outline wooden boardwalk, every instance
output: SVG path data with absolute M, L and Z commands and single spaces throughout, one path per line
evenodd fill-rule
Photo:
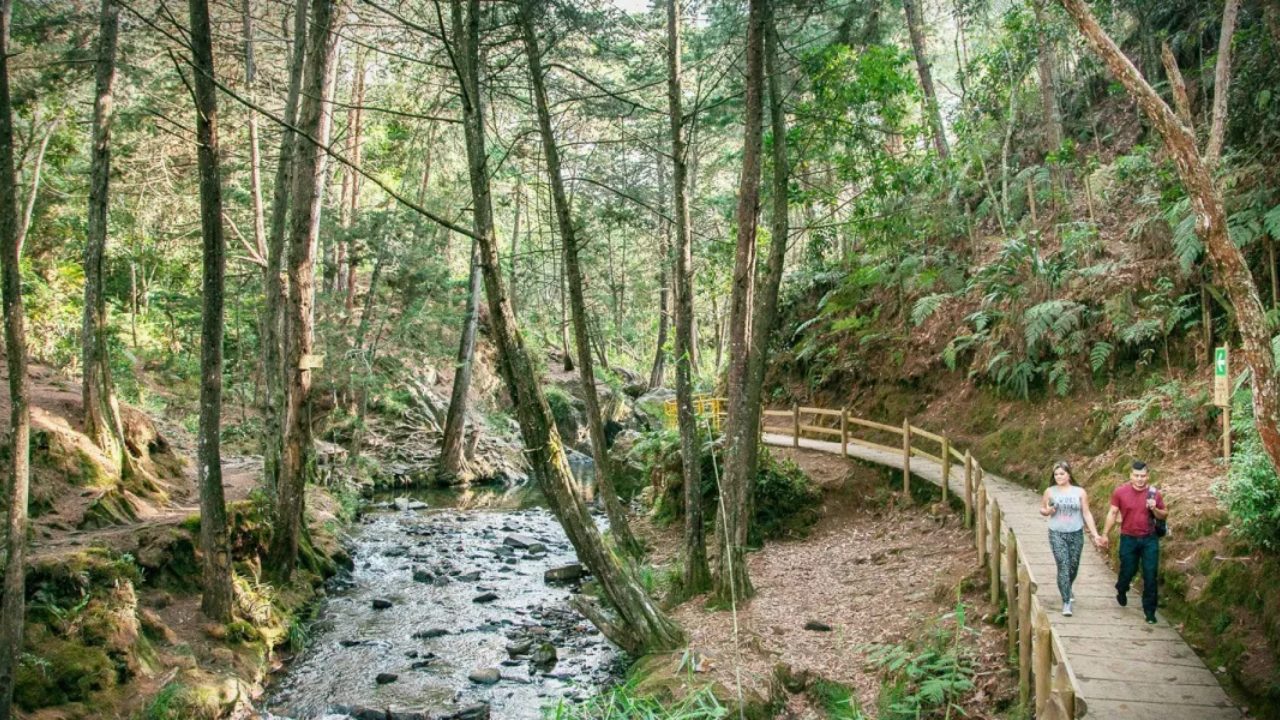
M 1077 598 L 1074 617 L 1062 617 L 1054 562 L 1048 542 L 1046 521 L 1038 512 L 1040 496 L 1035 492 L 986 473 L 983 480 L 987 493 L 1002 512 L 1000 535 L 1016 537 L 1017 550 L 1036 579 L 1035 594 L 1065 655 L 1066 674 L 1074 682 L 1074 716 L 1112 720 L 1224 720 L 1242 718 L 1214 675 L 1163 617 L 1157 625 L 1145 625 L 1138 588 L 1131 588 L 1129 608 L 1122 608 L 1115 602 L 1115 575 L 1099 552 L 1094 552 L 1087 541 L 1074 591 Z M 905 455 L 889 448 L 850 443 L 842 450 L 842 443 L 801 437 L 798 447 L 850 457 L 902 470 Z M 939 461 L 913 453 L 910 458 L 910 475 L 942 486 L 944 469 Z M 766 431 L 762 436 L 767 445 L 796 446 L 793 435 Z M 951 468 L 948 490 L 958 498 L 965 498 L 964 475 Z M 1009 565 L 1002 561 L 997 564 L 1007 583 Z M 989 514 L 986 527 L 992 527 Z

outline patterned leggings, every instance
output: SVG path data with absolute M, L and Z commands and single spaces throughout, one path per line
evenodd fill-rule
M 1056 562 L 1057 570 L 1057 584 L 1064 602 L 1072 600 L 1072 586 L 1078 573 L 1083 543 L 1083 530 L 1064 532 L 1049 530 L 1049 537 L 1050 546 Z

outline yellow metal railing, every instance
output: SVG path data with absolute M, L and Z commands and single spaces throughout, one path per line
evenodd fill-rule
M 727 413 L 725 398 L 704 394 L 697 394 L 693 399 L 695 415 L 703 417 L 708 422 L 713 433 L 717 433 L 721 430 L 722 422 Z M 664 402 L 664 424 L 667 429 L 674 430 L 678 428 L 678 407 L 675 398 Z

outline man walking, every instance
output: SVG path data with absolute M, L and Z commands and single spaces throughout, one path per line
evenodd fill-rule
M 1132 465 L 1129 481 L 1115 489 L 1111 496 L 1109 513 L 1106 519 L 1101 546 L 1106 547 L 1113 526 L 1119 517 L 1121 534 L 1119 550 L 1120 566 L 1116 599 L 1121 606 L 1127 606 L 1127 592 L 1140 564 L 1143 582 L 1142 604 L 1147 624 L 1156 624 L 1156 619 L 1159 554 L 1159 535 L 1157 531 L 1157 520 L 1163 521 L 1167 516 L 1162 493 L 1148 485 L 1148 468 L 1144 462 L 1135 461 Z

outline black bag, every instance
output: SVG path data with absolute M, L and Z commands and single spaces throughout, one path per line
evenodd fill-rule
M 1167 521 L 1155 516 L 1154 512 L 1150 511 L 1152 523 L 1154 531 L 1154 535 L 1159 538 L 1166 536 L 1168 532 Z M 1153 499 L 1157 496 L 1154 488 L 1148 488 L 1148 498 Z

